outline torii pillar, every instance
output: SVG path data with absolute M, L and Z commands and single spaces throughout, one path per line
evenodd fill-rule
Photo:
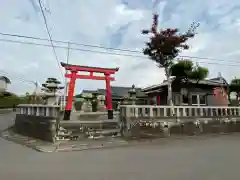
M 70 120 L 71 111 L 72 109 L 72 105 L 74 93 L 76 79 L 81 79 L 100 80 L 105 80 L 106 82 L 106 99 L 108 115 L 108 119 L 113 119 L 112 99 L 111 89 L 110 82 L 115 80 L 116 79 L 110 76 L 119 70 L 119 68 L 106 68 L 94 67 L 84 66 L 74 65 L 68 64 L 61 62 L 62 67 L 66 68 L 64 69 L 71 72 L 70 73 L 65 75 L 66 78 L 70 78 L 70 81 L 68 91 L 67 103 L 65 108 L 64 119 L 65 120 Z M 87 72 L 91 73 L 89 75 L 85 75 L 77 74 L 79 72 Z M 93 74 L 96 73 L 101 73 L 105 76 L 97 76 Z

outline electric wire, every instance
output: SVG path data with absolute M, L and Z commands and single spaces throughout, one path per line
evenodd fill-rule
M 60 63 L 58 59 L 57 54 L 55 48 L 53 44 L 52 37 L 48 27 L 47 20 L 44 12 L 43 9 L 41 2 L 41 0 L 38 0 L 39 5 L 41 10 L 41 13 L 43 17 L 45 26 L 48 34 L 49 38 L 53 51 L 55 58 L 57 62 L 57 64 L 58 66 L 63 79 L 64 79 L 64 76 L 61 68 Z

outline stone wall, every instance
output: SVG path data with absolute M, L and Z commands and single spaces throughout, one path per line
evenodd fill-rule
M 153 138 L 165 137 L 174 136 L 189 136 L 194 135 L 215 134 L 232 133 L 236 132 L 240 132 L 240 118 L 238 119 L 229 121 L 221 120 L 215 120 L 201 121 L 197 124 L 196 121 L 191 121 L 191 120 L 183 122 L 176 123 L 171 123 L 171 125 L 164 125 L 163 123 L 159 123 L 147 121 L 147 122 L 136 121 L 130 125 L 131 124 L 126 124 L 122 126 L 121 132 L 123 137 L 132 139 Z
M 170 135 L 176 134 L 187 135 L 192 135 L 211 134 L 218 134 L 227 133 L 240 132 L 240 122 L 239 120 L 233 121 L 214 120 L 213 120 L 211 120 L 207 122 L 202 122 L 198 124 L 196 124 L 193 122 L 188 122 L 177 124 L 169 128 L 169 131 Z
M 60 121 L 60 129 L 58 133 L 58 138 L 60 139 L 64 138 L 65 139 L 75 140 L 77 139 L 79 140 L 83 138 L 98 138 L 109 137 L 118 135 L 119 131 L 120 131 L 119 126 L 119 122 L 115 120 L 101 120 L 97 121 L 96 120 L 92 121 Z
M 52 117 L 38 116 L 21 114 L 17 114 L 16 116 L 15 123 L 15 130 L 20 134 L 31 137 L 43 140 L 44 141 L 54 142 L 55 137 L 56 133 L 56 120 Z

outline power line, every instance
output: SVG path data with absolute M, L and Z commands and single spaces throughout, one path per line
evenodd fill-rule
M 71 47 L 69 48 L 65 46 L 52 45 L 56 48 L 68 49 L 82 51 L 96 53 L 102 54 L 117 55 L 122 56 L 137 57 L 146 59 L 148 57 L 144 56 L 142 56 L 127 54 L 125 54 L 110 52 L 99 51 L 86 49 L 79 48 L 75 48 Z M 51 45 L 38 43 L 30 42 L 21 41 L 17 40 L 3 39 L 0 38 L 0 41 L 9 42 L 16 43 L 25 44 L 32 45 L 43 46 L 48 47 L 52 47 Z
M 148 57 L 144 56 L 133 55 L 131 54 L 126 54 L 110 52 L 99 51 L 86 49 L 79 48 L 75 48 L 71 47 L 69 48 L 65 46 L 63 46 L 53 45 L 54 48 L 70 49 L 72 50 L 88 52 L 101 54 L 112 55 L 122 56 L 138 58 L 148 59 Z M 17 40 L 3 39 L 0 38 L 0 41 L 4 42 L 17 43 L 29 45 L 33 45 L 47 47 L 52 47 L 51 45 L 38 43 L 22 41 Z M 199 57 L 189 56 L 178 56 L 184 58 L 188 58 L 204 60 L 223 62 L 227 62 L 225 60 L 215 59 Z M 198 61 L 196 62 L 208 64 L 213 64 L 227 66 L 231 66 L 235 67 L 238 65 L 240 65 L 240 62 L 234 61 L 230 61 L 233 63 L 237 63 L 235 64 L 223 64 L 212 62 L 200 61 Z
M 34 94 L 39 86 L 38 87 L 38 82 L 37 81 L 29 80 L 22 78 L 21 78 L 18 76 L 11 75 L 8 73 L 2 70 L 0 70 L 0 75 L 10 77 L 11 79 L 15 79 L 22 83 L 26 83 L 34 86 L 35 88 L 34 92 L 32 93 Z M 10 81 L 11 83 L 11 80 Z
M 45 15 L 43 9 L 41 2 L 41 0 L 38 0 L 41 11 L 41 13 L 43 17 L 45 25 L 49 38 L 49 39 L 51 43 L 54 54 L 59 68 L 61 74 L 63 78 L 64 80 L 64 78 L 61 68 L 60 63 L 58 59 L 56 51 L 54 47 L 51 35 L 47 24 L 47 20 Z
M 73 42 L 68 41 L 56 40 L 52 40 L 52 42 L 68 44 L 68 43 L 72 45 L 83 46 L 87 47 L 103 49 L 119 51 L 125 52 L 138 53 L 142 53 L 141 51 L 131 50 L 126 49 L 122 49 L 107 47 L 95 45 L 86 44 Z M 31 39 L 45 41 L 49 41 L 49 39 L 36 37 L 31 36 L 27 36 L 15 34 L 3 33 L 0 32 L 0 35 L 6 36 L 10 36 L 15 37 Z
M 212 62 L 214 63 L 210 62 L 198 61 L 195 62 L 200 63 L 208 64 L 217 65 L 228 66 L 232 66 L 235 67 L 240 68 L 236 66 L 239 66 L 240 64 L 224 64 L 216 63 Z M 240 63 L 239 61 L 238 63 Z
M 35 84 L 36 82 L 37 81 L 29 80 L 24 78 L 20 78 L 22 77 L 12 75 L 5 71 L 1 70 L 0 69 L 0 73 L 3 75 L 8 76 L 12 78 L 17 79 L 20 81 L 25 83 L 26 81 L 26 83 Z
M 85 44 L 78 43 L 74 42 L 66 41 L 56 40 L 52 40 L 52 42 L 68 44 L 73 45 L 89 47 L 93 48 L 97 48 L 109 50 L 119 51 L 133 53 L 138 53 L 142 54 L 142 51 L 131 50 L 125 49 L 112 48 L 101 46 Z M 30 36 L 26 36 L 17 34 L 13 34 L 5 33 L 0 32 L 0 35 L 7 36 L 23 38 L 38 40 L 45 41 L 49 41 L 49 39 L 36 37 Z M 191 58 L 207 60 L 216 61 L 226 61 L 222 59 L 210 58 L 205 57 L 191 56 L 179 56 L 177 57 L 184 58 Z M 230 61 L 234 63 L 238 63 L 240 62 L 234 61 Z M 76 47 L 75 51 L 77 49 Z M 91 52 L 91 50 L 88 51 Z M 86 49 L 85 51 L 87 51 Z M 128 54 L 127 56 L 129 56 Z
M 221 61 L 226 62 L 226 61 L 222 59 L 210 58 L 204 57 L 192 56 L 188 56 L 184 55 L 186 56 L 179 56 L 177 57 L 184 58 L 189 58 L 200 59 L 204 60 L 217 61 Z M 232 61 L 230 62 L 236 63 L 240 63 L 240 62 L 236 61 Z

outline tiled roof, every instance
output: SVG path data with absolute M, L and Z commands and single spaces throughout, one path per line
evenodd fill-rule
M 165 80 L 160 84 L 158 84 L 147 87 L 142 89 L 142 91 L 146 91 L 157 88 L 163 87 L 168 85 L 168 84 L 167 80 Z M 172 80 L 176 79 L 174 77 L 173 76 Z
M 96 90 L 83 90 L 81 94 L 84 93 L 98 93 L 98 91 Z
M 223 78 L 222 79 L 220 78 L 211 78 L 213 79 L 200 80 L 198 83 L 199 84 L 203 84 L 213 86 L 226 86 L 228 85 L 227 81 Z M 144 92 L 147 91 L 157 88 L 159 88 L 164 87 L 168 85 L 168 83 L 165 79 L 165 81 L 163 81 L 163 83 L 150 86 L 142 89 Z M 190 80 L 190 82 L 195 83 L 197 83 L 197 81 L 195 80 Z
M 0 76 L 0 80 L 4 80 L 6 83 L 10 84 L 11 82 L 9 78 L 5 76 Z
M 128 92 L 133 88 L 131 87 L 125 87 L 115 86 L 111 86 L 112 96 L 116 96 L 121 97 L 128 96 Z M 146 93 L 142 92 L 141 88 L 135 88 L 136 92 L 136 95 L 139 97 L 145 96 L 145 94 Z M 106 94 L 106 90 L 104 89 L 100 89 L 96 90 L 101 94 L 104 95 Z

